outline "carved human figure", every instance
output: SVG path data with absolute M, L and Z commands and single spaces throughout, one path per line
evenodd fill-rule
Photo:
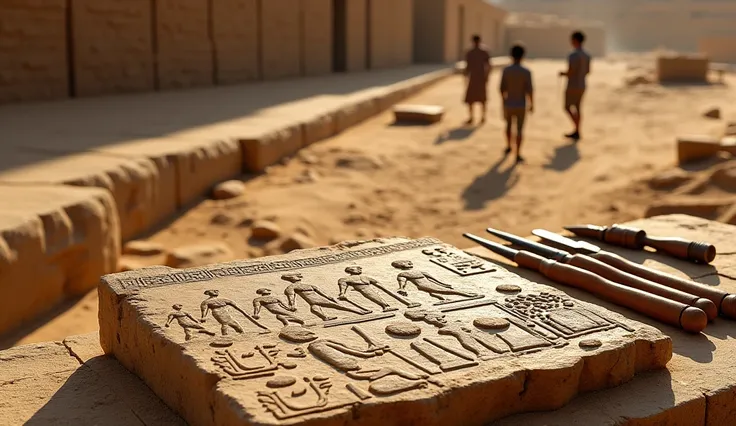
M 349 276 L 338 279 L 338 284 L 340 292 L 338 298 L 341 300 L 348 300 L 346 294 L 349 288 L 357 292 L 367 299 L 373 302 L 382 308 L 384 312 L 395 311 L 399 308 L 390 306 L 381 296 L 380 292 L 376 289 L 376 285 L 379 285 L 378 281 L 368 276 L 362 274 L 362 268 L 358 266 L 350 266 L 344 269 Z
M 253 306 L 254 310 L 253 317 L 255 319 L 259 319 L 261 308 L 264 308 L 276 316 L 277 319 L 282 322 L 284 326 L 288 326 L 290 321 L 301 325 L 305 325 L 305 321 L 299 318 L 292 313 L 297 309 L 288 306 L 272 294 L 271 289 L 261 288 L 255 292 L 260 296 L 253 299 Z
M 209 297 L 201 303 L 201 322 L 205 322 L 207 315 L 211 312 L 213 318 L 219 322 L 221 326 L 221 332 L 223 336 L 227 334 L 229 327 L 239 333 L 243 333 L 243 329 L 238 322 L 231 317 L 229 307 L 232 307 L 240 312 L 240 310 L 234 302 L 228 299 L 223 298 L 219 298 L 219 290 L 207 290 L 203 293 Z
M 304 301 L 310 305 L 311 312 L 326 321 L 338 318 L 325 314 L 322 308 L 329 308 L 353 313 L 363 315 L 371 312 L 357 307 L 344 306 L 340 304 L 335 300 L 324 293 L 317 286 L 301 283 L 303 277 L 301 273 L 294 272 L 282 275 L 282 279 L 290 283 L 287 287 L 284 292 L 288 300 L 288 304 L 289 308 L 296 309 L 296 295 L 299 295 Z
M 397 276 L 399 288 L 399 294 L 407 296 L 405 288 L 408 282 L 414 283 L 418 290 L 426 292 L 431 296 L 440 300 L 447 300 L 441 295 L 456 295 L 464 297 L 477 297 L 477 294 L 455 290 L 451 285 L 443 283 L 426 272 L 415 270 L 412 262 L 407 260 L 400 260 L 390 263 L 393 267 L 402 271 Z
M 171 322 L 175 320 L 183 328 L 185 335 L 185 340 L 187 341 L 191 340 L 193 330 L 199 333 L 206 334 L 212 336 L 216 334 L 207 330 L 190 314 L 182 310 L 182 304 L 175 304 L 171 307 L 174 311 L 169 314 L 165 327 L 170 327 Z

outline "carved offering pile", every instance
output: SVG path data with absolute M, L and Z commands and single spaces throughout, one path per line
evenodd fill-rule
M 105 352 L 114 355 L 192 425 L 410 425 L 482 425 L 512 413 L 559 408 L 580 392 L 614 386 L 630 380 L 637 372 L 665 367 L 672 354 L 671 340 L 657 330 L 595 306 L 571 298 L 558 290 L 528 281 L 497 266 L 430 238 L 415 240 L 395 238 L 298 251 L 288 255 L 181 270 L 157 267 L 105 276 L 100 287 L 100 339 Z

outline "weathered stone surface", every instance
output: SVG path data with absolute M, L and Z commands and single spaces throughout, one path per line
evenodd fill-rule
M 149 241 L 131 241 L 124 244 L 122 249 L 122 253 L 124 254 L 142 256 L 148 256 L 160 254 L 164 252 L 165 248 L 161 244 Z
M 417 105 L 403 104 L 401 105 L 396 105 L 393 109 L 396 122 L 415 122 L 431 124 L 438 122 L 441 120 L 444 113 L 444 108 L 440 106 L 426 105 Z
M 234 198 L 239 196 L 245 193 L 245 186 L 243 182 L 239 180 L 230 180 L 216 185 L 213 189 L 212 195 L 214 199 L 219 200 Z
M 254 80 L 259 77 L 258 51 L 258 27 L 257 0 L 219 0 L 212 2 L 212 26 L 214 47 L 217 53 L 216 58 L 217 84 L 230 84 Z
M 122 239 L 127 240 L 135 237 L 175 211 L 175 203 L 173 183 L 171 188 L 165 188 L 159 169 L 154 162 L 146 158 L 121 158 L 93 153 L 84 153 L 61 157 L 35 164 L 0 172 L 0 183 L 17 184 L 63 184 L 76 186 L 104 188 L 112 194 L 117 207 Z
M 231 260 L 234 256 L 230 248 L 223 243 L 203 243 L 200 244 L 185 246 L 174 249 L 167 255 L 166 262 L 167 266 L 178 268 L 187 268 L 199 266 Z
M 285 157 L 295 154 L 303 145 L 303 139 L 302 127 L 299 125 L 281 126 L 276 127 L 272 130 L 265 130 L 260 135 L 241 137 L 239 139 L 241 144 L 243 155 L 243 163 L 246 169 L 253 172 L 262 172 L 269 166 L 277 163 Z
M 64 186 L 48 186 L 0 185 L 0 199 L 5 200 L 0 211 L 0 291 L 7 295 L 0 300 L 0 334 L 51 308 L 65 297 L 83 294 L 96 286 L 100 276 L 116 270 L 120 249 L 120 229 L 114 203 L 111 196 L 107 191 L 97 188 L 80 188 Z
M 177 271 L 162 266 L 103 277 L 100 289 L 101 344 L 106 353 L 113 354 L 129 369 L 136 372 L 155 392 L 191 424 L 317 424 L 453 424 L 480 425 L 514 412 L 559 408 L 579 392 L 618 385 L 631 379 L 635 373 L 663 367 L 671 357 L 671 340 L 654 329 L 577 299 L 551 313 L 562 326 L 523 317 L 520 310 L 504 306 L 507 296 L 493 290 L 501 283 L 515 283 L 523 288 L 521 295 L 545 292 L 565 297 L 560 291 L 528 281 L 499 267 L 466 270 L 468 258 L 461 252 L 432 239 L 411 240 L 398 238 L 301 251 L 289 255 Z M 393 337 L 385 332 L 387 325 L 404 321 L 421 328 L 420 336 Z M 472 324 L 477 317 L 505 317 L 511 325 L 503 330 L 481 330 Z M 580 349 L 578 341 L 594 338 L 603 342 L 599 349 Z M 233 344 L 221 349 L 210 345 L 226 335 Z M 443 246 L 447 253 L 433 252 Z

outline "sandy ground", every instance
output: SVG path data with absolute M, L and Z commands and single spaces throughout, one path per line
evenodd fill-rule
M 557 231 L 565 224 L 586 223 L 608 224 L 642 217 L 652 202 L 668 197 L 670 190 L 648 186 L 649 179 L 675 167 L 675 136 L 685 134 L 720 134 L 727 119 L 736 120 L 736 77 L 729 75 L 725 84 L 694 86 L 627 85 L 624 80 L 646 67 L 647 62 L 611 59 L 594 61 L 584 105 L 583 139 L 575 145 L 561 136 L 572 128 L 562 108 L 562 84 L 557 75 L 563 62 L 530 61 L 536 87 L 536 110 L 528 119 L 523 150 L 527 163 L 515 167 L 512 155 L 504 159 L 505 141 L 497 91 L 499 74 L 495 73 L 490 84 L 491 101 L 488 123 L 465 127 L 466 109 L 462 103 L 463 80 L 452 76 L 408 102 L 443 105 L 448 110 L 442 122 L 431 126 L 395 126 L 391 113 L 385 113 L 341 135 L 303 150 L 298 156 L 255 177 L 243 177 L 247 192 L 241 197 L 222 201 L 204 200 L 147 239 L 169 248 L 211 242 L 225 242 L 239 259 L 279 252 L 278 241 L 267 243 L 251 239 L 250 223 L 266 219 L 278 225 L 285 237 L 295 233 L 306 234 L 316 246 L 344 240 L 399 235 L 414 237 L 430 235 L 461 247 L 470 245 L 460 234 L 467 231 L 481 233 L 487 225 L 526 236 L 536 226 Z M 5 339 L 5 345 L 52 340 L 97 329 L 97 304 L 95 291 Z M 136 265 L 163 263 L 164 255 L 147 258 L 127 257 L 126 262 Z M 721 107 L 724 119 L 704 119 L 702 112 L 711 107 Z M 734 197 L 733 192 L 721 191 L 719 197 Z

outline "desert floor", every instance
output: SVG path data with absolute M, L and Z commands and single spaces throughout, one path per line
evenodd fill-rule
M 429 235 L 464 248 L 470 244 L 460 235 L 464 232 L 482 233 L 486 225 L 523 235 L 538 227 L 559 231 L 563 225 L 577 223 L 607 224 L 643 217 L 651 203 L 668 198 L 668 191 L 655 190 L 645 183 L 675 167 L 675 137 L 684 134 L 720 135 L 728 119 L 736 120 L 736 77 L 727 74 L 725 84 L 690 86 L 662 86 L 658 84 L 627 84 L 628 77 L 646 72 L 648 64 L 644 59 L 614 58 L 594 61 L 584 102 L 583 139 L 575 145 L 562 136 L 572 128 L 562 108 L 563 86 L 557 75 L 564 63 L 557 61 L 528 61 L 533 74 L 537 99 L 534 113 L 528 117 L 522 151 L 527 163 L 515 166 L 513 156 L 504 157 L 505 140 L 497 90 L 499 73 L 494 73 L 490 86 L 489 118 L 485 125 L 465 126 L 466 108 L 462 103 L 463 79 L 453 76 L 411 99 L 408 103 L 443 105 L 447 111 L 441 123 L 428 126 L 395 125 L 390 111 L 333 138 L 313 145 L 260 176 L 244 176 L 246 195 L 228 200 L 204 200 L 147 238 L 169 250 L 182 246 L 220 242 L 228 244 L 234 258 L 255 257 L 279 252 L 279 240 L 268 243 L 251 238 L 250 223 L 266 220 L 278 225 L 283 236 L 303 234 L 316 246 L 345 240 L 398 235 L 414 237 Z M 61 338 L 97 330 L 97 299 L 94 291 L 80 300 L 74 301 L 0 342 L 0 347 Z M 140 266 L 164 262 L 165 255 L 125 258 L 124 263 Z M 712 107 L 722 108 L 723 119 L 704 118 L 703 112 Z M 736 199 L 729 191 L 716 191 L 716 197 Z

